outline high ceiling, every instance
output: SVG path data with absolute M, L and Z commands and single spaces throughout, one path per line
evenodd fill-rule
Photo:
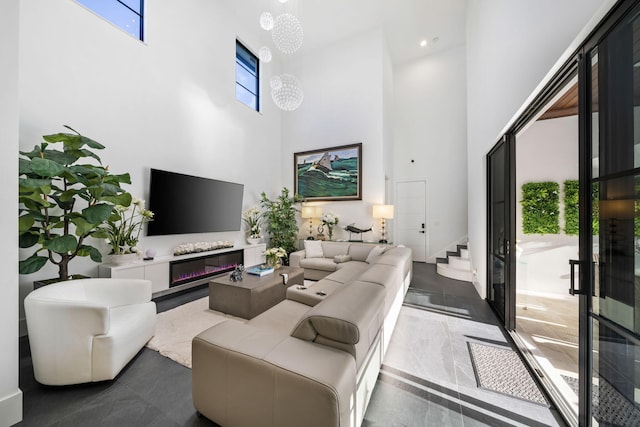
M 467 0 L 288 0 L 297 3 L 299 18 L 304 28 L 304 41 L 301 54 L 375 28 L 383 28 L 393 63 L 403 62 L 465 43 L 465 13 Z M 254 22 L 259 28 L 259 16 L 263 12 L 278 6 L 278 0 L 224 0 L 243 22 Z M 427 47 L 420 47 L 421 40 L 427 40 Z

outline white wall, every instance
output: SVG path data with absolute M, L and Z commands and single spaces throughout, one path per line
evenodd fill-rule
M 363 146 L 362 182 L 362 201 L 318 202 L 324 212 L 331 212 L 338 215 L 340 221 L 338 228 L 334 229 L 334 239 L 348 238 L 350 234 L 339 227 L 351 223 L 364 227 L 375 224 L 372 218 L 372 205 L 384 202 L 384 178 L 385 174 L 383 154 L 384 88 L 384 44 L 381 30 L 373 30 L 318 50 L 309 55 L 293 58 L 282 66 L 283 71 L 296 75 L 301 81 L 305 96 L 302 105 L 295 111 L 283 114 L 282 126 L 283 142 L 281 154 L 283 160 L 282 179 L 289 188 L 293 189 L 293 153 L 302 151 L 362 142 Z M 365 233 L 363 239 L 378 239 L 379 231 L 375 229 L 375 233 Z M 308 228 L 304 225 L 299 232 L 302 237 L 308 235 Z
M 468 164 L 469 241 L 473 268 L 478 270 L 473 282 L 480 295 L 486 297 L 486 155 L 515 114 L 584 27 L 594 25 L 593 16 L 603 16 L 603 10 L 612 6 L 614 0 L 569 0 L 561 2 L 550 0 L 531 0 L 514 2 L 509 0 L 469 0 L 467 11 L 467 38 Z
M 560 188 L 560 219 L 561 234 L 564 234 L 564 180 L 578 180 L 578 115 L 560 118 L 538 121 L 516 136 L 516 235 L 517 239 L 531 240 L 535 235 L 524 235 L 522 231 L 522 184 L 530 182 L 550 181 L 558 183 Z
M 103 161 L 114 173 L 130 172 L 133 184 L 126 189 L 143 199 L 148 197 L 148 174 L 151 167 L 245 184 L 244 207 L 256 204 L 262 191 L 273 197 L 281 189 L 281 114 L 268 97 L 268 79 L 279 67 L 277 61 L 262 68 L 264 102 L 260 114 L 235 100 L 235 42 L 236 36 L 256 52 L 259 47 L 260 29 L 257 22 L 239 22 L 223 1 L 195 0 L 179 4 L 169 0 L 148 1 L 145 43 L 140 42 L 71 0 L 22 0 L 20 23 L 20 148 L 31 148 L 41 140 L 41 135 L 63 131 L 62 125 L 67 124 L 107 146 L 100 154 Z M 228 239 L 243 242 L 244 232 L 232 232 L 143 238 L 139 247 L 157 249 L 159 255 L 171 253 L 172 248 L 180 243 Z M 70 272 L 97 276 L 97 265 L 86 258 L 71 261 Z M 32 280 L 57 276 L 57 270 L 50 265 L 36 274 L 21 277 L 23 294 L 31 289 Z M 104 251 L 109 251 L 105 243 L 99 242 Z
M 414 61 L 396 65 L 394 72 L 395 104 L 394 113 L 394 167 L 396 180 L 411 178 L 426 178 L 428 187 L 427 214 L 427 229 L 428 237 L 427 260 L 434 263 L 437 256 L 443 256 L 447 249 L 467 235 L 467 153 L 466 140 L 467 136 L 466 83 L 466 51 L 464 45 L 424 57 Z
M 22 420 L 22 393 L 19 388 L 18 376 L 19 368 L 18 333 L 18 282 L 17 259 L 17 209 L 14 201 L 17 197 L 17 163 L 13 155 L 4 155 L 0 160 L 0 175 L 4 188 L 4 200 L 0 223 L 0 233 L 3 237 L 0 243 L 0 260 L 2 260 L 3 283 L 0 287 L 0 359 L 0 427 L 12 425 Z M 6 0 L 0 4 L 0 56 L 2 63 L 0 71 L 0 127 L 3 133 L 5 151 L 9 153 L 18 151 L 18 80 L 19 0 Z

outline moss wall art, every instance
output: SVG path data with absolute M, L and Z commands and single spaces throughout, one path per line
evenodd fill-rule
M 555 182 L 531 182 L 522 185 L 522 225 L 524 234 L 559 234 L 560 230 L 559 221 L 559 184 Z
M 566 235 L 579 235 L 579 180 L 568 180 L 564 182 L 564 224 L 565 222 L 564 231 Z

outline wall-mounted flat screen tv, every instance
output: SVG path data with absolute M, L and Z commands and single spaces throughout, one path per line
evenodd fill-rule
M 235 183 L 155 169 L 151 169 L 150 180 L 149 208 L 154 214 L 154 220 L 148 223 L 148 236 L 195 233 L 239 231 L 241 227 L 242 206 L 244 185 Z

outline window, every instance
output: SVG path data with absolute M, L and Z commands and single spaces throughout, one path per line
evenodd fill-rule
M 236 39 L 236 99 L 241 102 L 259 112 L 259 62 L 257 57 L 238 41 Z
M 117 26 L 138 39 L 143 41 L 143 6 L 144 0 L 76 0 L 76 1 Z

